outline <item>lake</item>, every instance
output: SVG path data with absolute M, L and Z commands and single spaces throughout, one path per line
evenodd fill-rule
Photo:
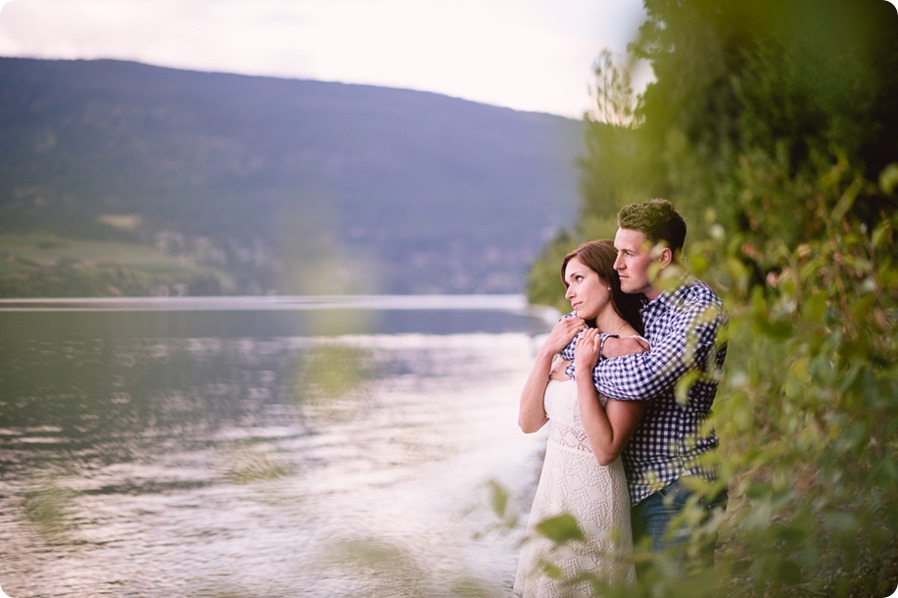
M 348 297 L 267 297 L 22 301 L 0 300 L 0 586 L 12 598 L 55 596 L 208 596 L 212 597 L 337 596 L 509 596 L 520 537 L 538 474 L 545 437 L 522 434 L 517 426 L 517 400 L 541 335 L 549 331 L 557 313 L 528 308 L 521 296 Z M 505 514 L 492 506 L 507 493 L 509 501 Z

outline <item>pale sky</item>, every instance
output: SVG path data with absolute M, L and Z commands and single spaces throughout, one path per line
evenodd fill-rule
M 591 107 L 592 65 L 604 47 L 621 60 L 644 15 L 641 0 L 6 0 L 0 0 L 0 56 L 46 58 L 113 58 L 186 69 L 358 83 L 430 91 L 490 104 L 579 118 Z

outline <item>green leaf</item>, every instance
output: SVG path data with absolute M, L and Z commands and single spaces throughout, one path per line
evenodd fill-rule
M 808 320 L 819 323 L 823 323 L 826 310 L 826 295 L 822 292 L 816 292 L 805 298 L 802 307 L 802 315 Z
M 794 329 L 791 322 L 782 318 L 774 318 L 757 318 L 756 322 L 761 333 L 774 340 L 783 341 L 790 339 L 794 333 Z
M 880 188 L 887 194 L 892 194 L 898 186 L 898 164 L 892 163 L 887 166 L 880 174 L 879 181 Z
M 489 482 L 491 493 L 491 501 L 494 512 L 501 518 L 506 515 L 509 499 L 508 493 L 500 484 L 493 480 Z
M 536 527 L 538 532 L 558 545 L 564 544 L 570 541 L 583 541 L 586 539 L 575 517 L 568 513 L 564 513 L 541 521 Z
M 785 560 L 778 561 L 776 565 L 775 577 L 781 582 L 792 585 L 800 583 L 803 577 L 801 569 L 795 562 L 789 559 L 783 559 Z
M 690 370 L 685 373 L 677 382 L 675 389 L 676 402 L 684 407 L 688 402 L 688 394 L 693 385 L 698 379 L 700 375 L 700 372 L 696 370 Z
M 851 512 L 837 512 L 829 515 L 826 520 L 826 527 L 834 531 L 844 533 L 855 533 L 858 529 L 858 524 L 857 519 Z

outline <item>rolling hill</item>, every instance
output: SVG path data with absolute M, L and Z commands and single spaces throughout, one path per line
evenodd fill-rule
M 177 291 L 190 294 L 329 293 L 500 293 L 521 291 L 527 266 L 553 231 L 574 221 L 578 204 L 576 158 L 583 152 L 583 122 L 545 114 L 521 112 L 425 92 L 325 82 L 185 71 L 118 61 L 64 61 L 0 58 L 0 256 L 0 296 L 155 294 Z M 120 244 L 135 244 L 184 268 L 166 268 L 164 277 L 153 277 L 143 260 L 129 259 Z M 96 242 L 109 243 L 109 255 L 85 254 L 80 249 Z M 21 245 L 29 237 L 47 254 L 41 260 Z M 90 283 L 73 284 L 79 276 Z

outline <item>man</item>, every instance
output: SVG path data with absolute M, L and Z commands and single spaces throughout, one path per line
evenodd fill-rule
M 650 351 L 622 356 L 621 344 L 629 341 L 602 334 L 601 356 L 592 375 L 598 392 L 611 399 L 647 401 L 647 410 L 623 454 L 631 497 L 634 544 L 647 534 L 653 552 L 675 547 L 683 548 L 689 534 L 684 523 L 671 530 L 669 525 L 683 509 L 693 492 L 682 478 L 694 475 L 712 482 L 716 480 L 716 471 L 700 459 L 718 447 L 715 431 L 705 429 L 704 423 L 710 413 L 726 353 L 726 340 L 721 338 L 727 317 L 721 300 L 704 282 L 683 275 L 678 260 L 686 236 L 686 223 L 668 200 L 657 199 L 621 208 L 614 243 L 618 253 L 614 268 L 619 273 L 623 292 L 642 294 L 646 301 L 642 313 Z M 726 506 L 725 489 L 712 499 L 699 501 L 708 511 Z M 702 550 L 704 564 L 713 563 L 713 541 Z M 561 354 L 567 359 L 573 359 L 575 339 Z

